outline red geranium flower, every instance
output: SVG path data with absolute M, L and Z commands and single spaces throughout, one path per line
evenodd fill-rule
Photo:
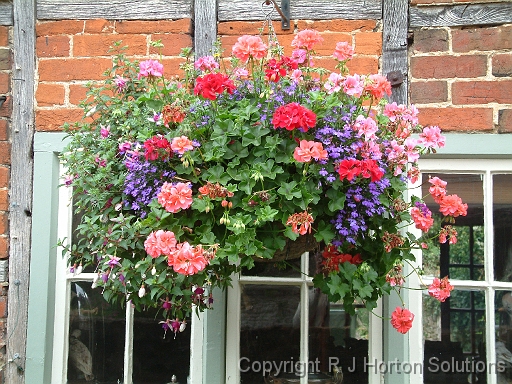
M 309 128 L 313 128 L 316 124 L 316 117 L 315 113 L 297 103 L 290 103 L 285 105 L 278 107 L 274 113 L 272 121 L 274 128 L 284 128 L 291 131 L 292 129 L 302 128 L 306 133 Z
M 194 89 L 194 95 L 200 95 L 205 98 L 212 100 L 216 100 L 218 94 L 226 91 L 231 95 L 235 89 L 235 86 L 232 80 L 230 80 L 227 76 L 220 73 L 209 73 L 205 75 L 196 79 L 196 85 Z

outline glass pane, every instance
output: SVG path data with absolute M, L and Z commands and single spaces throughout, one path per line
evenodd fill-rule
M 279 277 L 300 277 L 301 263 L 301 257 L 297 257 L 293 259 L 276 261 L 268 259 L 260 260 L 256 260 L 254 267 L 250 269 L 244 268 L 242 270 L 242 274 L 245 276 L 256 276 Z
M 309 370 L 317 375 L 327 372 L 334 376 L 335 367 L 341 367 L 344 375 L 344 383 L 368 384 L 368 368 L 364 366 L 368 359 L 369 312 L 363 307 L 356 309 L 356 313 L 353 317 L 345 312 L 341 303 L 329 303 L 327 296 L 323 294 L 317 289 L 311 287 L 309 299 L 310 303 L 309 320 Z
M 125 337 L 125 310 L 119 306 L 113 306 L 104 300 L 100 288 L 92 289 L 90 281 L 70 282 L 71 287 L 70 316 L 69 320 L 70 328 L 68 368 L 68 384 L 89 382 L 100 383 L 114 383 L 123 382 L 124 351 Z
M 171 383 L 174 374 L 178 383 L 187 383 L 190 367 L 190 321 L 186 323 L 186 327 L 184 331 L 175 335 L 172 331 L 167 331 L 164 337 L 164 331 L 157 320 L 163 316 L 154 308 L 143 312 L 135 312 L 135 316 L 133 330 L 134 334 L 133 339 L 133 384 L 158 384 Z
M 509 351 L 512 351 L 512 291 L 497 291 L 495 298 L 496 334 L 495 344 L 496 350 L 496 364 L 495 368 L 492 372 L 497 373 L 497 383 L 507 383 L 512 382 L 512 353 Z
M 293 375 L 301 369 L 300 360 L 300 287 L 294 286 L 241 285 L 241 317 L 240 358 L 239 365 L 241 376 L 241 382 L 245 384 L 264 384 L 264 376 L 276 373 L 275 365 L 280 366 Z M 272 362 L 276 363 L 271 367 Z
M 426 274 L 441 277 L 448 276 L 452 279 L 471 280 L 481 281 L 485 279 L 484 262 L 484 239 L 483 188 L 483 179 L 481 174 L 423 174 L 422 196 L 426 196 L 425 201 L 428 207 L 433 212 L 434 224 L 431 230 L 432 235 L 437 232 L 446 224 L 442 222 L 443 215 L 439 212 L 439 204 L 434 202 L 428 191 L 431 185 L 428 181 L 430 177 L 438 177 L 447 182 L 447 194 L 451 195 L 456 194 L 469 206 L 467 216 L 460 216 L 456 218 L 454 228 L 457 232 L 457 241 L 453 245 L 448 241 L 442 245 L 436 240 L 425 240 L 429 247 L 423 251 L 423 267 Z
M 493 213 L 494 235 L 494 256 L 495 280 L 512 282 L 512 174 L 500 174 L 498 175 L 493 175 Z
M 463 383 L 486 383 L 485 325 L 485 297 L 483 291 L 471 291 L 453 290 L 449 299 L 442 303 L 425 293 L 423 297 L 423 325 L 424 347 L 424 383 L 428 384 Z

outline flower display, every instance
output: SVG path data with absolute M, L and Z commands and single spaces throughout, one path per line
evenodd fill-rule
M 440 241 L 456 241 L 453 218 L 466 214 L 467 207 L 457 195 L 447 195 L 445 182 L 435 177 L 429 180 L 431 194 L 446 222 L 438 233 L 432 233 L 433 215 L 419 196 L 404 200 L 404 193 L 418 178 L 418 158 L 445 144 L 439 127 L 419 126 L 417 108 L 386 102 L 392 85 L 381 74 L 350 74 L 346 65 L 355 52 L 346 42 L 331 48 L 338 63 L 335 72 L 313 66 L 314 48 L 324 40 L 315 30 L 303 30 L 294 37 L 292 57 L 286 57 L 274 38 L 265 43 L 261 36 L 241 36 L 233 47 L 231 59 L 222 59 L 218 49 L 213 55 L 192 60 L 191 49 L 184 50 L 183 79 L 165 77 L 163 64 L 154 59 L 133 63 L 120 51 L 104 82 L 89 85 L 84 121 L 65 126 L 70 141 L 61 158 L 67 168 L 64 186 L 73 188 L 73 203 L 81 218 L 73 244 L 62 243 L 71 265 L 82 265 L 97 274 L 93 285 L 102 287 L 106 300 L 129 302 L 139 309 L 151 306 L 161 308 L 163 329 L 179 332 L 192 310 L 202 311 L 214 306 L 212 289 L 229 287 L 233 274 L 251 266 L 259 260 L 272 259 L 291 244 L 309 236 L 315 246 L 301 251 L 316 251 L 321 259 L 320 268 L 313 276 L 313 284 L 335 302 L 342 301 L 347 312 L 354 313 L 356 303 L 362 302 L 371 311 L 380 297 L 403 285 L 402 265 L 414 259 L 412 250 L 424 248 L 423 236 L 438 237 Z M 396 308 L 390 322 L 401 334 L 409 331 L 414 315 L 404 308 Z M 429 293 L 443 302 L 450 293 L 448 280 L 436 280 Z M 413 224 L 424 233 L 418 237 L 401 229 Z

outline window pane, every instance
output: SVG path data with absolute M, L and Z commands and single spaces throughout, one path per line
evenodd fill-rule
M 309 333 L 309 370 L 317 373 L 322 372 L 328 372 L 332 375 L 335 366 L 341 367 L 344 374 L 344 382 L 361 384 L 368 383 L 368 368 L 365 368 L 365 362 L 368 362 L 368 349 L 369 313 L 363 306 L 357 308 L 354 316 L 347 314 L 340 303 L 329 303 L 327 296 L 323 294 L 317 289 L 311 288 L 310 292 Z
M 484 262 L 484 239 L 483 186 L 482 175 L 478 174 L 423 174 L 422 196 L 426 196 L 425 201 L 428 207 L 432 211 L 435 222 L 431 230 L 433 234 L 438 232 L 445 223 L 441 222 L 443 217 L 439 211 L 439 205 L 427 194 L 431 184 L 428 182 L 429 178 L 436 176 L 447 182 L 447 191 L 448 195 L 457 194 L 468 206 L 467 216 L 460 216 L 455 219 L 455 229 L 457 233 L 457 242 L 453 244 L 446 243 L 441 244 L 436 240 L 426 240 L 429 248 L 423 251 L 423 267 L 427 275 L 432 275 L 440 277 L 448 276 L 452 279 L 471 280 L 481 281 L 485 279 Z
M 293 375 L 300 369 L 300 288 L 296 286 L 241 285 L 241 324 L 240 347 L 240 361 L 241 381 L 245 384 L 262 384 L 264 380 L 264 374 L 270 372 L 264 372 L 263 362 L 273 362 Z M 272 371 L 276 370 L 273 365 Z
M 112 383 L 123 382 L 123 370 L 125 335 L 125 310 L 117 306 L 112 306 L 103 299 L 101 289 L 92 289 L 90 281 L 71 282 L 70 320 L 69 318 L 70 329 L 68 369 L 68 384 L 89 382 L 104 383 Z
M 498 174 L 493 176 L 493 213 L 494 235 L 494 256 L 495 280 L 512 282 L 512 174 Z
M 301 257 L 296 257 L 292 259 L 276 261 L 268 259 L 256 260 L 254 267 L 250 269 L 246 268 L 241 269 L 244 276 L 255 276 L 278 277 L 300 277 L 301 263 Z
M 496 337 L 495 341 L 496 353 L 496 369 L 490 372 L 494 372 L 498 375 L 497 382 L 500 383 L 505 383 L 512 382 L 512 353 L 509 351 L 512 351 L 512 291 L 497 291 L 496 294 L 495 310 L 496 322 Z
M 424 346 L 424 383 L 428 384 L 432 383 L 443 384 L 450 382 L 457 383 L 486 383 L 485 326 L 485 297 L 483 291 L 471 291 L 453 290 L 449 299 L 442 303 L 425 293 L 423 297 L 423 324 Z
M 133 330 L 134 334 L 133 339 L 133 384 L 157 384 L 170 383 L 174 374 L 178 383 L 187 383 L 190 366 L 190 322 L 187 323 L 185 330 L 175 336 L 173 332 L 169 330 L 164 334 L 164 330 L 156 320 L 162 315 L 154 308 L 143 312 L 135 312 L 135 316 Z

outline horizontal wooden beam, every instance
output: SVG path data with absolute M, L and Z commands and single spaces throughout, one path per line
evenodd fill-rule
M 425 27 L 440 27 L 444 26 L 448 27 L 461 26 L 492 25 L 508 23 L 512 23 L 512 2 L 507 2 L 503 1 L 499 3 L 477 4 L 454 5 L 434 6 L 415 6 L 410 8 L 410 28 Z
M 332 19 L 371 19 L 380 20 L 382 17 L 382 0 L 295 0 L 290 2 L 290 7 L 291 19 L 321 20 Z M 219 21 L 249 20 L 263 20 L 268 13 L 273 9 L 271 5 L 267 6 L 262 4 L 263 0 L 218 0 L 218 17 Z M 273 11 L 271 15 L 272 19 L 279 21 L 280 17 L 277 11 Z M 281 4 L 279 0 L 276 0 L 277 4 Z
M 13 6 L 12 2 L 8 1 L 0 1 L 0 25 L 9 26 L 9 25 L 13 25 Z
M 112 20 L 160 20 L 171 19 L 192 18 L 193 10 L 193 0 L 37 0 L 37 17 L 39 20 L 86 19 L 96 19 L 100 18 Z

